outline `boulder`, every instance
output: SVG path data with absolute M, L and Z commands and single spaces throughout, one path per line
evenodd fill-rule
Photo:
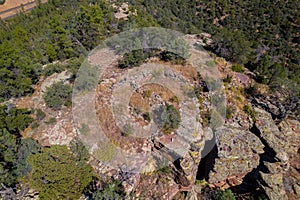
M 283 175 L 281 167 L 279 163 L 272 163 L 264 162 L 265 166 L 267 166 L 267 167 L 270 172 L 268 173 L 266 173 L 260 172 L 260 174 L 265 183 L 266 184 L 261 184 L 261 185 L 265 191 L 270 200 L 284 200 L 288 199 L 286 193 L 283 182 L 283 179 L 284 175 Z
M 232 177 L 236 177 L 242 179 L 245 175 L 251 171 L 259 165 L 259 154 L 263 153 L 264 146 L 261 142 L 258 137 L 257 137 L 249 131 L 246 131 L 238 128 L 230 127 L 224 127 L 216 131 L 217 149 L 217 157 L 215 160 L 214 168 L 209 174 L 209 183 L 216 183 L 221 182 L 230 178 L 232 183 L 239 183 L 239 180 L 233 181 Z
M 289 148 L 289 144 L 285 137 L 285 135 L 281 132 L 279 130 L 277 126 L 273 120 L 271 114 L 263 110 L 256 107 L 254 108 L 256 120 L 254 127 L 254 131 L 256 135 L 257 134 L 261 137 L 263 141 L 265 141 L 268 146 L 275 151 L 276 155 L 276 158 L 285 163 L 289 162 L 288 161 L 288 157 L 287 153 L 286 153 Z
M 275 100 L 275 99 L 270 100 L 265 98 L 266 97 L 262 97 L 258 96 L 260 97 L 254 97 L 251 101 L 252 104 L 257 106 L 265 110 L 269 113 L 270 113 L 277 118 L 281 119 L 285 117 L 287 112 L 285 108 L 280 102 Z
M 299 199 L 300 197 L 297 190 L 300 178 L 299 167 L 299 154 L 300 134 L 299 136 L 300 125 L 299 121 L 295 120 L 287 119 L 282 120 L 277 126 L 273 120 L 271 114 L 264 110 L 258 108 L 254 108 L 256 115 L 256 121 L 254 125 L 254 129 L 252 131 L 259 136 L 266 146 L 268 146 L 268 150 L 273 150 L 275 160 L 268 162 L 264 160 L 263 165 L 267 168 L 267 172 L 259 172 L 263 180 L 260 184 L 264 189 L 270 200 L 285 199 Z

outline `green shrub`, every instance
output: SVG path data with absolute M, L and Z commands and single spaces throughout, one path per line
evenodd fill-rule
M 227 119 L 231 119 L 232 118 L 234 113 L 235 113 L 235 109 L 232 107 L 227 107 L 226 110 L 226 117 Z
M 129 124 L 125 124 L 123 128 L 122 134 L 125 136 L 131 135 L 133 133 L 133 129 L 131 125 Z
M 3 184 L 9 187 L 15 187 L 15 184 L 19 181 L 17 180 L 20 176 L 20 171 L 25 171 L 22 160 L 26 155 L 26 151 L 22 150 L 23 139 L 20 139 L 21 135 L 20 132 L 26 128 L 34 120 L 30 117 L 31 111 L 26 109 L 17 109 L 14 105 L 8 104 L 10 105 L 0 105 L 0 184 Z
M 36 112 L 36 119 L 39 121 L 43 120 L 46 116 L 46 115 L 41 109 L 37 109 Z
M 172 96 L 169 100 L 170 102 L 175 103 L 179 103 L 179 101 L 177 97 L 176 96 Z
M 167 105 L 162 105 L 157 108 L 159 109 L 154 110 L 153 115 L 153 119 L 156 124 L 160 127 L 164 133 L 170 133 L 179 127 L 179 125 L 181 121 L 181 117 L 179 112 L 174 106 L 170 104 L 165 104 Z
M 172 168 L 169 166 L 165 166 L 160 168 L 159 169 L 157 172 L 157 173 L 166 174 L 171 174 L 172 172 Z
M 84 135 L 88 134 L 90 131 L 90 129 L 88 125 L 84 123 L 80 125 L 82 126 L 79 128 L 80 133 Z
M 206 61 L 206 65 L 209 67 L 214 67 L 216 64 L 217 63 L 213 60 L 208 60 L 210 61 Z
M 62 64 L 57 63 L 53 63 L 48 65 L 44 68 L 43 73 L 43 75 L 46 77 L 50 76 L 55 73 L 59 73 L 65 70 L 66 68 L 67 67 Z
M 175 64 L 179 64 L 184 65 L 185 63 L 185 59 L 178 55 L 174 53 L 166 51 L 162 51 L 159 55 L 160 59 L 164 61 L 169 61 Z
M 245 90 L 246 96 L 250 96 L 248 97 L 253 96 L 254 96 L 258 94 L 258 86 L 259 85 L 256 84 L 252 85 L 246 88 Z
M 33 122 L 31 125 L 32 130 L 33 129 L 35 129 L 40 126 L 39 125 L 37 122 Z
M 0 176 L 0 183 L 10 186 L 16 183 L 17 179 L 17 178 L 13 172 L 12 167 L 10 166 L 14 166 L 16 160 L 16 156 L 17 148 L 16 140 L 13 134 L 9 133 L 4 127 L 4 129 L 0 128 L 0 159 L 1 157 L 0 167 L 1 171 Z
M 237 95 L 235 96 L 236 100 L 239 100 L 237 101 L 242 102 L 243 101 L 241 97 Z
M 228 74 L 227 74 L 226 78 L 223 79 L 223 81 L 227 83 L 231 83 L 232 79 L 232 76 Z
M 42 146 L 36 141 L 31 138 L 25 138 L 27 139 L 22 139 L 20 140 L 17 154 L 17 158 L 15 166 L 15 172 L 14 172 L 18 177 L 22 177 L 26 175 L 27 173 L 31 171 L 31 167 L 26 161 L 28 157 L 30 155 L 38 153 L 42 148 Z
M 172 105 L 166 104 L 166 119 L 165 123 L 163 127 L 163 130 L 168 133 L 173 131 L 174 130 L 178 128 L 181 121 L 181 117 L 179 111 Z
M 209 187 L 209 183 L 204 179 L 200 180 L 196 179 L 195 181 L 195 185 L 201 185 L 199 186 Z
M 232 70 L 235 72 L 238 72 L 243 73 L 245 71 L 243 66 L 237 64 L 233 64 L 232 66 Z
M 115 145 L 112 143 L 108 142 L 104 142 L 100 144 L 99 143 L 100 148 L 93 152 L 93 154 L 97 159 L 105 162 L 112 161 L 115 157 L 117 149 Z
M 143 50 L 141 49 L 139 50 L 135 50 L 131 52 L 127 53 L 125 53 L 122 60 L 120 61 L 119 62 L 118 67 L 123 69 L 129 67 L 138 66 L 142 64 L 145 60 L 146 59 L 146 55 L 145 55 Z
M 78 71 L 81 66 L 82 62 L 83 64 L 84 59 L 83 55 L 82 57 L 78 57 L 77 59 L 77 57 L 73 58 L 70 59 L 67 64 L 68 68 L 68 72 L 70 72 L 71 73 L 73 78 L 75 78 Z
M 86 163 L 78 163 L 75 155 L 69 150 L 67 146 L 54 145 L 49 148 L 44 148 L 42 152 L 30 155 L 27 159 L 27 163 L 31 165 L 32 169 L 27 181 L 30 187 L 38 191 L 39 191 L 39 199 L 79 199 L 83 193 L 92 181 L 93 177 L 93 170 L 91 166 Z
M 223 124 L 223 116 L 221 114 L 223 113 L 219 111 L 220 112 L 217 112 L 213 110 L 210 114 L 209 126 L 211 127 L 213 131 L 222 126 Z M 221 107 L 220 109 L 222 109 Z
M 4 4 L 6 0 L 0 0 L 0 5 L 3 5 Z
M 210 113 L 202 113 L 201 115 L 202 119 L 202 123 L 201 123 L 203 127 L 207 127 L 209 124 L 209 123 L 211 117 Z
M 89 152 L 85 145 L 79 140 L 81 139 L 76 138 L 72 140 L 70 144 L 70 149 L 72 153 L 73 153 L 76 158 L 76 162 L 83 165 L 89 160 L 90 156 Z
M 92 197 L 91 199 L 99 200 L 112 199 L 118 200 L 125 199 L 125 194 L 124 189 L 120 181 L 113 181 L 105 186 L 104 189 L 95 191 L 92 191 Z
M 246 104 L 243 108 L 243 111 L 255 121 L 256 120 L 255 113 L 251 106 L 247 105 Z
M 72 105 L 71 104 L 71 98 L 72 90 L 70 86 L 68 85 L 64 85 L 63 82 L 57 82 L 59 83 L 55 83 L 49 87 L 48 87 L 46 92 L 44 96 L 43 97 L 47 106 L 55 110 L 60 110 L 63 105 L 68 106 Z
M 8 107 L 4 106 L 0 106 L 0 129 L 2 128 L 6 128 L 9 132 L 18 134 L 19 132 L 23 130 L 29 126 L 29 124 L 33 122 L 33 118 L 30 117 L 31 111 L 27 109 L 18 109 L 14 107 L 9 109 Z
M 235 200 L 234 194 L 233 194 L 231 190 L 227 189 L 229 190 L 221 191 L 221 190 L 217 192 L 216 197 L 217 200 Z

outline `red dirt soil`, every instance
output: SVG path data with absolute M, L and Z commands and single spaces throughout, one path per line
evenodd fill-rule
M 6 2 L 2 5 L 0 5 L 0 18 L 2 19 L 6 19 L 15 15 L 23 11 L 28 11 L 32 9 L 36 6 L 38 1 L 32 0 L 6 0 Z M 41 3 L 45 3 L 49 0 L 41 0 Z

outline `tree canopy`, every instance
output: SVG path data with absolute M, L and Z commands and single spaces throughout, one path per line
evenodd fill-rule
M 55 83 L 49 87 L 48 87 L 46 92 L 44 96 L 43 97 L 47 106 L 54 109 L 55 110 L 60 110 L 63 105 L 68 106 L 72 105 L 71 104 L 71 101 L 72 89 L 70 85 L 67 85 L 62 82 L 57 82 L 59 83 Z
M 297 101 L 300 97 L 300 69 L 299 34 L 298 30 L 300 18 L 299 11 L 300 7 L 298 1 L 286 1 L 280 0 L 275 2 L 269 0 L 265 1 L 253 0 L 249 1 L 219 0 L 214 1 L 206 0 L 201 1 L 195 0 L 188 1 L 180 0 L 176 1 L 162 0 L 147 0 L 143 1 L 133 0 L 126 1 L 134 8 L 138 10 L 142 10 L 147 16 L 150 15 L 160 26 L 188 33 L 198 34 L 202 32 L 210 33 L 214 42 L 209 49 L 230 61 L 240 64 L 245 64 L 246 67 L 256 73 L 256 81 L 267 84 L 275 91 L 282 91 L 285 95 L 285 102 L 292 102 Z M 145 16 L 132 16 L 132 18 L 141 18 Z M 135 21 L 138 19 L 129 19 Z
M 5 21 L 0 21 L 0 50 L 1 54 L 0 59 L 0 102 L 8 99 L 12 97 L 19 97 L 33 93 L 32 84 L 37 83 L 39 75 L 41 75 L 42 65 L 58 60 L 64 60 L 86 54 L 87 51 L 93 49 L 99 42 L 105 38 L 112 29 L 113 17 L 112 8 L 103 0 L 91 0 L 69 1 L 65 0 L 61 1 L 51 0 L 49 2 L 40 5 L 26 14 L 22 13 L 19 15 Z
M 53 145 L 49 148 L 46 148 L 40 153 L 35 154 L 28 157 L 27 161 L 32 167 L 32 171 L 29 177 L 29 185 L 33 188 L 39 191 L 39 199 L 79 199 L 82 194 L 88 187 L 92 181 L 93 173 L 92 167 L 88 164 L 80 165 L 76 162 L 76 157 L 69 150 L 66 146 Z
M 30 111 L 26 109 L 19 109 L 11 105 L 4 105 L 0 107 L 0 183 L 1 183 L 7 186 L 12 186 L 17 183 L 17 179 L 25 174 L 28 170 L 30 168 L 25 161 L 28 155 L 37 151 L 39 145 L 31 139 L 21 139 L 20 132 L 26 128 L 33 120 L 30 116 Z

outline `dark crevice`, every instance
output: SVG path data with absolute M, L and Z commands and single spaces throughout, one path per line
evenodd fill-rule
M 243 182 L 239 185 L 229 188 L 236 193 L 241 194 L 249 193 L 253 193 L 258 189 L 263 190 L 261 186 L 269 187 L 268 186 L 268 185 L 263 179 L 260 173 L 260 172 L 265 173 L 270 173 L 270 172 L 263 162 L 268 162 L 273 163 L 278 161 L 276 158 L 276 153 L 273 148 L 270 147 L 265 139 L 261 137 L 261 133 L 260 131 L 255 124 L 249 129 L 251 133 L 252 133 L 258 137 L 265 147 L 264 148 L 264 153 L 258 155 L 260 156 L 259 165 L 250 172 L 243 178 Z
M 261 136 L 261 132 L 260 131 L 257 127 L 255 123 L 250 129 L 250 133 L 251 132 L 258 137 L 263 144 L 264 146 L 264 153 L 259 155 L 263 162 L 264 161 L 272 163 L 278 162 L 278 159 L 276 159 L 276 153 L 272 147 L 270 147 L 266 140 Z
M 262 185 L 268 187 L 268 184 L 264 181 L 259 172 L 261 171 L 261 162 L 260 165 L 256 168 L 255 168 L 250 172 L 243 178 L 243 182 L 239 185 L 228 188 L 230 189 L 235 193 L 239 194 L 243 194 L 255 192 L 258 189 L 262 189 L 261 186 Z
M 214 139 L 205 142 L 205 144 L 204 149 L 201 154 L 202 154 L 201 156 L 202 158 L 198 167 L 197 175 L 196 178 L 197 180 L 201 180 L 205 179 L 207 182 L 209 178 L 209 172 L 213 170 L 215 163 L 215 159 L 218 158 L 218 149 L 215 141 L 215 134 L 213 138 Z M 213 146 L 212 150 L 206 155 L 203 155 L 205 151 L 204 150 L 210 148 L 212 147 Z
M 180 159 L 178 159 L 173 162 L 173 163 L 175 167 L 178 171 L 182 171 L 182 168 L 180 164 Z
M 259 191 L 266 197 L 266 195 L 262 187 L 263 186 L 268 187 L 268 185 L 263 179 L 260 172 L 266 173 L 270 173 L 268 169 L 263 162 L 269 162 L 271 163 L 278 162 L 278 159 L 276 159 L 276 153 L 272 147 L 270 147 L 266 140 L 262 137 L 260 131 L 255 124 L 250 128 L 250 132 L 257 136 L 264 145 L 264 153 L 258 155 L 260 156 L 259 165 L 250 172 L 243 178 L 243 182 L 239 185 L 229 188 L 236 194 L 240 195 L 255 194 Z M 218 158 L 218 149 L 215 143 L 213 148 L 204 158 L 203 155 L 198 168 L 196 180 L 201 180 L 205 179 L 207 182 L 209 178 L 209 172 L 213 170 L 216 158 Z M 212 142 L 216 143 L 215 142 L 215 137 L 212 139 L 214 140 L 206 141 L 204 149 L 213 144 Z
M 281 103 L 275 101 L 277 100 L 273 99 L 266 102 L 262 99 L 265 99 L 265 96 L 260 95 L 256 95 L 256 97 L 255 98 L 251 97 L 249 98 L 252 104 L 257 106 L 261 108 L 271 114 L 272 119 L 278 124 L 279 123 L 287 116 L 287 112 L 284 108 Z M 269 103 L 278 108 L 279 108 L 279 112 L 272 110 L 268 104 Z M 259 102 L 257 99 L 261 100 L 263 102 Z M 275 104 L 272 104 L 272 102 L 275 102 Z
M 175 170 L 173 170 L 174 176 L 175 174 L 175 179 L 174 179 L 176 183 L 186 187 L 190 185 L 190 183 L 186 177 L 184 173 L 180 164 L 180 159 L 178 159 L 173 162 L 173 163 L 175 167 Z

